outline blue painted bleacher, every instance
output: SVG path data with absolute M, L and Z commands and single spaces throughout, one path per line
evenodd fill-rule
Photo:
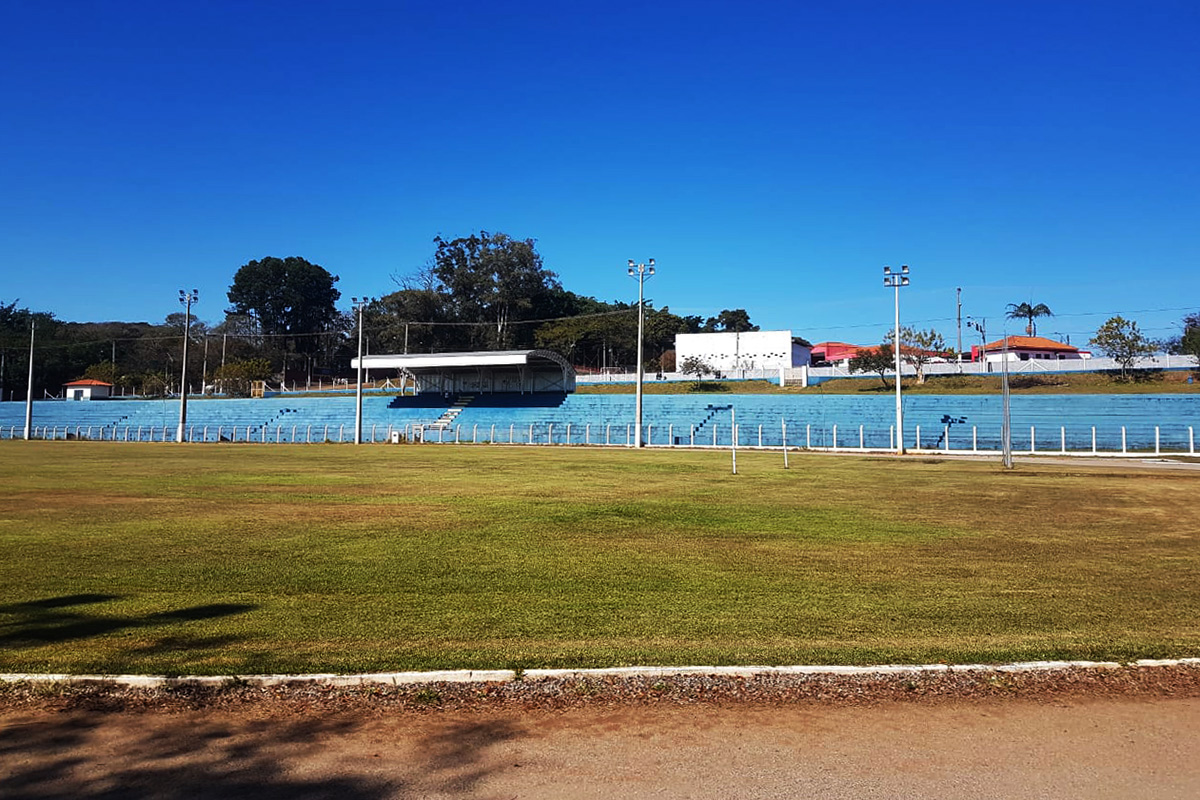
M 653 445 L 730 445 L 731 415 L 736 415 L 740 445 L 779 446 L 785 422 L 789 445 L 885 448 L 890 446 L 895 404 L 893 395 L 740 395 L 732 394 L 644 396 L 644 440 Z M 635 399 L 632 395 L 548 394 L 477 395 L 466 404 L 450 426 L 436 427 L 435 423 L 459 398 L 438 395 L 365 397 L 363 401 L 364 439 L 383 442 L 392 430 L 434 441 L 624 444 L 632 440 Z M 1030 450 L 1032 427 L 1037 451 L 1058 451 L 1065 433 L 1068 450 L 1090 449 L 1094 425 L 1099 450 L 1121 450 L 1122 427 L 1128 450 L 1154 449 L 1156 432 L 1161 450 L 1189 450 L 1200 422 L 1200 399 L 1192 395 L 1020 395 L 1012 397 L 1012 425 L 1014 448 Z M 188 405 L 188 436 L 193 440 L 309 442 L 353 440 L 356 401 L 354 396 L 249 399 L 191 398 Z M 38 438 L 174 440 L 179 416 L 179 399 L 34 402 L 33 423 Z M 947 431 L 951 449 L 997 449 L 1000 441 L 1001 398 L 977 395 L 927 396 L 904 397 L 906 446 L 922 448 L 943 448 Z M 0 438 L 19 438 L 23 432 L 25 403 L 0 402 Z

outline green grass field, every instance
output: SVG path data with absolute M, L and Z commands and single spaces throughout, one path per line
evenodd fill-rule
M 780 454 L 739 452 L 739 475 L 730 475 L 728 453 L 471 446 L 247 446 L 5 441 L 0 450 L 0 672 L 260 673 L 651 664 L 981 662 L 1060 658 L 1117 659 L 1200 656 L 1200 474 L 1092 465 L 1024 465 L 1006 474 L 995 463 L 794 455 L 786 472 Z

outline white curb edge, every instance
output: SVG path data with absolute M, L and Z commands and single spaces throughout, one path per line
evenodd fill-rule
M 478 670 L 459 670 L 389 673 L 214 676 L 93 675 L 0 673 L 0 683 L 29 683 L 82 685 L 99 683 L 134 688 L 159 688 L 188 685 L 215 686 L 242 684 L 261 687 L 303 684 L 316 684 L 328 686 L 390 686 L 441 683 L 484 683 L 617 677 L 645 677 L 664 678 L 700 675 L 719 677 L 753 678 L 763 676 L 818 675 L 862 676 L 961 672 L 1008 673 L 1049 671 L 1071 669 L 1116 669 L 1126 666 L 1139 667 L 1200 666 L 1200 658 L 1144 659 L 1127 663 L 1082 661 L 1035 661 L 997 665 L 975 664 L 955 664 L 848 666 L 799 665 L 789 666 L 741 666 L 625 667 L 582 669 Z

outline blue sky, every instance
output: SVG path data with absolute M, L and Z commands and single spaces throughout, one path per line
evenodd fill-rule
M 755 323 L 819 340 L 876 343 L 892 321 L 892 294 L 882 286 L 882 266 L 910 264 L 913 284 L 902 295 L 902 321 L 955 336 L 955 287 L 962 287 L 963 314 L 987 318 L 989 333 L 1000 334 L 1007 302 L 1044 302 L 1058 314 L 1038 327 L 1082 344 L 1109 315 L 1122 312 L 1155 337 L 1175 334 L 1184 312 L 1200 310 L 1200 59 L 1200 3 L 1186 2 L 932 2 L 744 3 L 134 2 L 0 2 L 0 153 L 0 300 L 55 313 L 61 320 L 160 320 L 178 309 L 177 289 L 198 287 L 202 319 L 220 321 L 237 267 L 261 256 L 302 256 L 336 273 L 343 296 L 386 294 L 430 260 L 435 235 L 454 237 L 483 229 L 536 239 L 545 263 L 574 291 L 607 300 L 636 300 L 636 284 L 624 274 L 628 258 L 658 260 L 647 298 L 680 314 L 714 315 L 723 308 L 746 308 Z

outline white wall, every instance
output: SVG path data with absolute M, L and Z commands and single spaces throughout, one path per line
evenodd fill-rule
M 677 334 L 675 341 L 677 370 L 689 356 L 698 358 L 721 372 L 732 372 L 740 370 L 793 368 L 808 364 L 811 349 L 794 343 L 791 330 L 736 333 L 717 333 Z

